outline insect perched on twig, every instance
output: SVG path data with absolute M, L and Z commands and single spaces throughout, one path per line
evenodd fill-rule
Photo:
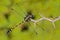
M 30 19 L 34 19 L 34 16 L 31 11 L 27 12 L 26 18 L 25 16 L 24 19 L 25 22 L 20 23 L 17 25 L 12 29 L 8 29 L 7 34 L 9 35 L 11 31 L 15 28 L 19 26 L 21 29 L 21 31 L 25 31 L 28 30 L 28 25 L 27 27 L 26 22 L 30 21 Z
M 34 19 L 34 16 L 31 11 L 28 11 L 26 17 L 24 17 L 25 22 L 27 22 L 31 20 L 29 19 Z

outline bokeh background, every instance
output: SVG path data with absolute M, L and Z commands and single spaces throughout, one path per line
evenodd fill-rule
M 59 15 L 60 17 L 60 0 L 0 0 L 0 40 L 60 40 L 60 20 L 56 21 L 55 23 L 56 29 L 54 30 L 52 23 L 46 20 L 43 20 L 37 23 L 36 25 L 36 29 L 38 33 L 37 35 L 34 30 L 34 25 L 32 21 L 31 23 L 31 21 L 24 24 L 28 25 L 29 29 L 24 31 L 25 32 L 21 32 L 20 26 L 18 26 L 14 29 L 11 31 L 9 35 L 6 33 L 8 28 L 11 28 L 16 26 L 17 24 L 22 23 L 23 20 L 24 22 L 24 18 L 29 10 L 33 11 L 32 12 L 33 15 L 34 13 L 35 19 L 33 20 L 37 20 L 42 17 L 39 15 L 42 15 L 50 19 L 54 19 L 58 17 Z

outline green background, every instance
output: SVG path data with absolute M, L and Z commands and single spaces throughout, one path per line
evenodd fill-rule
M 19 26 L 12 30 L 10 37 L 8 37 L 6 33 L 7 29 L 5 28 L 11 28 L 15 26 L 20 23 L 22 23 L 23 20 L 24 22 L 24 18 L 29 10 L 31 10 L 35 17 L 34 21 L 35 20 L 37 20 L 42 17 L 39 15 L 42 15 L 50 19 L 51 19 L 51 15 L 53 18 L 53 19 L 59 16 L 60 16 L 60 0 L 0 0 L 0 40 L 60 40 L 60 20 L 56 21 L 55 23 L 56 29 L 54 30 L 52 23 L 46 20 L 43 20 L 41 21 L 36 24 L 36 30 L 34 29 L 34 25 L 32 21 L 31 23 L 31 21 L 26 23 L 27 26 L 28 24 L 29 29 L 27 31 L 21 32 L 20 26 Z M 7 20 L 5 16 L 3 15 L 8 14 L 9 15 Z M 38 33 L 37 35 L 35 31 L 39 32 Z

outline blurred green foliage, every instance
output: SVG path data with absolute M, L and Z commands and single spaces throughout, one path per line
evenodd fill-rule
M 54 31 L 53 26 L 54 25 L 50 24 L 52 23 L 46 20 L 42 20 L 42 21 L 37 23 L 36 27 L 36 31 L 34 28 L 34 24 L 31 22 L 27 22 L 26 25 L 28 25 L 29 29 L 27 30 L 29 31 L 21 32 L 20 26 L 19 26 L 12 30 L 11 34 L 11 38 L 9 39 L 7 35 L 6 34 L 6 30 L 8 29 L 1 29 L 2 28 L 11 28 L 16 26 L 16 24 L 23 23 L 21 22 L 25 20 L 24 19 L 25 15 L 26 17 L 27 11 L 31 10 L 32 12 L 35 16 L 35 20 L 41 18 L 40 14 L 41 15 L 44 15 L 45 17 L 50 18 L 50 16 L 55 17 L 53 18 L 60 16 L 60 0 L 0 0 L 0 36 L 0 40 L 56 40 L 60 40 L 60 20 L 56 21 L 55 24 L 56 28 Z M 9 14 L 8 20 L 6 19 L 4 15 L 6 14 Z M 37 33 L 37 35 L 35 31 L 39 32 Z

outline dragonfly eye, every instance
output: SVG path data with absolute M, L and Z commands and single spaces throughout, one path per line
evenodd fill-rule
M 24 19 L 26 22 L 30 21 L 30 19 L 34 19 L 35 18 L 31 11 L 27 12 L 26 18 L 25 16 Z

